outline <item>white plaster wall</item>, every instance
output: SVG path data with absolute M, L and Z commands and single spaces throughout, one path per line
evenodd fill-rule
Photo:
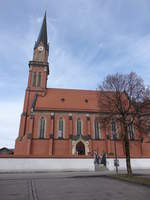
M 150 169 L 150 158 L 132 158 L 131 161 L 131 165 L 132 169 Z M 115 170 L 114 161 L 114 159 L 112 158 L 108 158 L 107 161 L 107 168 L 111 171 Z M 121 170 L 126 170 L 126 160 L 125 158 L 121 158 L 117 160 L 119 160 L 119 165 L 118 169 Z
M 64 159 L 50 158 L 0 158 L 0 172 L 21 171 L 94 171 L 95 169 L 94 164 L 94 160 L 92 159 L 81 159 L 83 158 L 77 159 L 69 158 Z
M 39 172 L 46 171 L 93 171 L 95 170 L 94 161 L 95 160 L 91 158 L 87 159 L 78 158 L 80 159 L 70 158 L 0 158 L 0 172 L 20 172 L 27 171 L 25 172 L 37 171 L 41 171 Z M 131 163 L 132 169 L 150 169 L 150 158 L 137 158 L 139 159 L 134 158 L 136 159 L 131 159 Z M 114 163 L 114 159 L 112 158 L 107 158 L 107 166 L 108 170 L 112 171 L 115 170 Z M 124 158 L 120 158 L 119 161 L 119 170 L 126 170 L 126 159 Z

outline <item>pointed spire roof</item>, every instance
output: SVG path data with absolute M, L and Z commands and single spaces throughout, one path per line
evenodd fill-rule
M 46 15 L 46 11 L 44 17 L 43 21 L 39 35 L 34 47 L 35 48 L 37 48 L 40 43 L 41 42 L 42 42 L 45 48 L 48 49 L 47 33 L 47 28 Z

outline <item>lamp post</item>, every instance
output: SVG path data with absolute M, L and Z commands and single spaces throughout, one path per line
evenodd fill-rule
M 115 153 L 114 151 L 115 155 L 114 165 L 116 168 L 116 174 L 118 174 L 118 166 L 119 166 L 117 154 L 117 147 L 116 142 L 117 138 L 116 127 L 115 121 L 112 121 L 112 132 L 114 143 L 114 149 Z

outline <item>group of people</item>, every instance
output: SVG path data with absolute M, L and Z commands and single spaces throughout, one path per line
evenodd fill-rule
M 105 167 L 106 165 L 106 154 L 105 151 L 102 155 L 98 155 L 98 153 L 96 152 L 94 152 L 94 164 L 104 164 Z

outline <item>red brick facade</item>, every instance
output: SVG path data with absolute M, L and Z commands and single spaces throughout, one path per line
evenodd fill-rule
M 14 155 L 17 156 L 40 156 L 44 157 L 59 156 L 63 157 L 66 156 L 77 156 L 80 154 L 83 156 L 89 156 L 96 152 L 99 154 L 105 152 L 109 155 L 114 156 L 114 143 L 112 136 L 111 123 L 105 129 L 96 118 L 100 115 L 103 116 L 103 110 L 99 111 L 98 100 L 98 91 L 81 90 L 61 89 L 47 88 L 47 80 L 49 73 L 48 55 L 49 51 L 49 47 L 47 41 L 46 16 L 45 16 L 39 37 L 34 48 L 33 60 L 29 62 L 29 72 L 28 85 L 25 94 L 24 107 L 21 116 L 19 134 L 16 140 Z M 141 133 L 134 131 L 134 140 L 130 140 L 131 154 L 132 157 L 146 157 L 150 156 L 150 141 L 149 136 L 143 135 L 144 140 L 141 142 Z M 125 156 L 124 144 L 121 138 L 121 128 L 120 124 L 117 124 L 117 152 L 118 156 L 123 157 Z

